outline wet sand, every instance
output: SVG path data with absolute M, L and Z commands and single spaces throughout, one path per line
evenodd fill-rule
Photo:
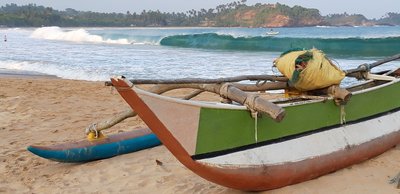
M 114 114 L 129 108 L 116 91 L 112 91 L 110 87 L 105 87 L 103 82 L 95 82 L 57 79 L 53 77 L 39 76 L 25 76 L 0 73 L 0 193 L 152 193 L 156 192 L 167 193 L 243 193 L 243 192 L 223 187 L 207 181 L 188 170 L 173 157 L 163 145 L 157 147 L 137 152 L 97 161 L 79 164 L 70 164 L 55 162 L 40 158 L 27 151 L 26 147 L 33 144 L 40 145 L 46 145 L 81 140 L 85 138 L 84 130 L 90 124 L 110 117 Z M 389 180 L 400 172 L 400 148 L 398 146 L 381 155 L 362 163 L 335 172 L 310 181 L 262 193 L 374 193 L 399 194 L 400 190 L 393 184 L 389 184 Z M 106 130 L 106 134 L 132 130 L 137 127 L 146 126 L 139 117 L 128 119 L 110 129 Z M 156 160 L 162 161 L 163 165 L 157 165 Z M 203 98 L 214 98 L 204 94 Z

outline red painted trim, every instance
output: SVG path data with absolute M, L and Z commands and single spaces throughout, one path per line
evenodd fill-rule
M 360 145 L 342 150 L 326 155 L 297 162 L 292 162 L 279 165 L 270 166 L 260 165 L 243 168 L 239 166 L 212 166 L 200 162 L 194 161 L 184 149 L 181 144 L 177 141 L 163 124 L 149 108 L 132 89 L 127 89 L 128 85 L 124 80 L 111 79 L 113 84 L 121 95 L 127 102 L 139 115 L 143 120 L 177 159 L 188 168 L 200 176 L 212 182 L 228 187 L 241 190 L 253 191 L 257 191 L 273 189 L 309 180 L 363 161 L 380 154 L 400 143 L 400 131 L 385 136 Z

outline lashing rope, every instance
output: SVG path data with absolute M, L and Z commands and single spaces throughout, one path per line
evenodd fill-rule
M 342 105 L 340 107 L 340 123 L 342 124 L 346 124 L 346 116 L 345 107 L 346 106 Z
M 89 126 L 85 129 L 85 133 L 88 134 L 91 132 L 94 132 L 95 134 L 95 136 L 96 140 L 99 136 L 99 132 L 96 127 L 97 126 L 96 123 L 93 123 L 93 124 Z
M 251 111 L 251 114 L 255 121 L 255 125 L 254 129 L 255 133 L 255 142 L 258 143 L 258 112 L 254 111 Z

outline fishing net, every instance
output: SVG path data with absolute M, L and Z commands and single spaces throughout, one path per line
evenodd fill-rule
M 279 58 L 274 61 L 274 64 L 281 73 L 289 79 L 289 84 L 295 88 L 300 91 L 306 91 L 324 88 L 336 84 L 340 84 L 341 80 L 345 77 L 345 73 L 342 71 L 329 60 L 322 51 L 316 49 L 306 50 L 301 50 L 295 49 L 286 52 L 282 54 Z

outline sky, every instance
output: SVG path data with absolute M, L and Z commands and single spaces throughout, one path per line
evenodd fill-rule
M 192 9 L 196 10 L 214 8 L 218 5 L 232 2 L 237 0 L 153 0 L 0 0 L 0 6 L 4 6 L 5 4 L 14 3 L 20 5 L 24 5 L 32 3 L 37 5 L 41 5 L 59 10 L 64 10 L 67 8 L 72 8 L 81 11 L 108 12 L 126 13 L 127 11 L 139 13 L 143 10 L 158 10 L 162 12 L 185 12 Z M 362 14 L 370 19 L 376 18 L 379 19 L 387 13 L 392 12 L 400 13 L 400 0 L 316 0 L 247 0 L 247 5 L 253 5 L 257 3 L 269 3 L 273 4 L 277 2 L 291 6 L 298 5 L 308 8 L 318 8 L 322 16 L 335 13 Z

